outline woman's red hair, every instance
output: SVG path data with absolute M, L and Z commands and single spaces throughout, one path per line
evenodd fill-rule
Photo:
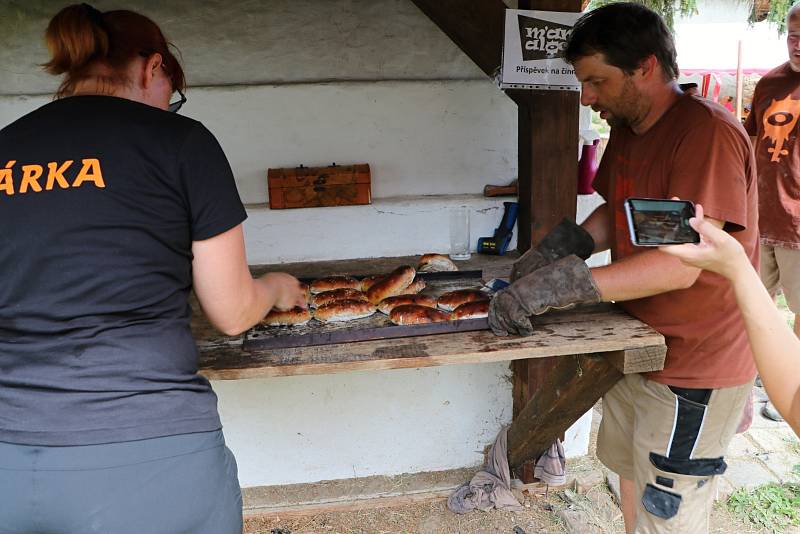
M 116 10 L 102 13 L 88 4 L 76 4 L 64 8 L 52 18 L 44 35 L 52 59 L 42 66 L 50 74 L 65 75 L 56 95 L 62 97 L 72 94 L 77 82 L 93 77 L 89 69 L 96 63 L 103 63 L 118 75 L 114 82 L 126 81 L 125 72 L 131 61 L 138 57 L 147 57 L 158 52 L 162 57 L 163 65 L 172 82 L 173 89 L 184 91 L 186 82 L 183 70 L 159 27 L 148 17 L 129 10 Z

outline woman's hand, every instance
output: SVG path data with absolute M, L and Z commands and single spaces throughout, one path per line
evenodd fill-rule
M 701 235 L 701 242 L 697 244 L 685 244 L 660 247 L 663 252 L 679 258 L 686 264 L 715 272 L 729 279 L 734 279 L 738 272 L 749 267 L 749 261 L 740 243 L 728 233 L 705 220 L 702 205 L 696 204 L 696 216 L 690 219 L 690 225 Z
M 306 308 L 307 306 L 304 289 L 302 289 L 299 281 L 295 277 L 285 273 L 276 272 L 274 273 L 268 273 L 257 279 L 265 285 L 270 293 L 274 295 L 275 299 L 273 307 L 281 311 L 285 311 L 297 307 Z

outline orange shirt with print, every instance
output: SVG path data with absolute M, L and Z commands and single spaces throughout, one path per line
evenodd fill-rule
M 758 83 L 753 96 L 752 108 L 744 127 L 750 135 L 756 137 L 755 150 L 757 167 L 760 214 L 759 224 L 762 242 L 769 245 L 800 250 L 800 144 L 797 140 L 800 127 L 800 73 L 792 71 L 788 62 L 766 74 Z
M 607 200 L 612 214 L 612 261 L 650 249 L 631 245 L 623 204 L 627 197 L 664 198 L 676 197 L 702 204 L 708 217 L 724 221 L 726 230 L 741 243 L 754 266 L 758 266 L 758 206 L 754 156 L 748 137 L 741 124 L 723 107 L 702 98 L 684 95 L 643 135 L 635 135 L 628 127 L 614 128 L 601 162 L 595 188 Z M 692 287 L 619 303 L 626 311 L 664 334 L 668 348 L 664 370 L 644 375 L 659 383 L 690 388 L 721 388 L 744 384 L 755 377 L 755 367 L 743 322 L 730 283 L 720 276 L 703 270 Z

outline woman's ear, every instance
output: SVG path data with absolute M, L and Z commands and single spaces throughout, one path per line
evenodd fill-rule
M 150 87 L 162 66 L 163 59 L 160 53 L 154 53 L 145 60 L 144 67 L 144 71 L 142 74 L 142 84 L 145 89 Z

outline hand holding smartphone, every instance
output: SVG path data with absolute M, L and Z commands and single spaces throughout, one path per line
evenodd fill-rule
M 624 204 L 630 235 L 631 241 L 635 246 L 657 246 L 687 243 L 700 243 L 700 236 L 689 224 L 689 219 L 695 216 L 694 204 L 688 201 L 680 200 L 637 198 L 627 198 Z

